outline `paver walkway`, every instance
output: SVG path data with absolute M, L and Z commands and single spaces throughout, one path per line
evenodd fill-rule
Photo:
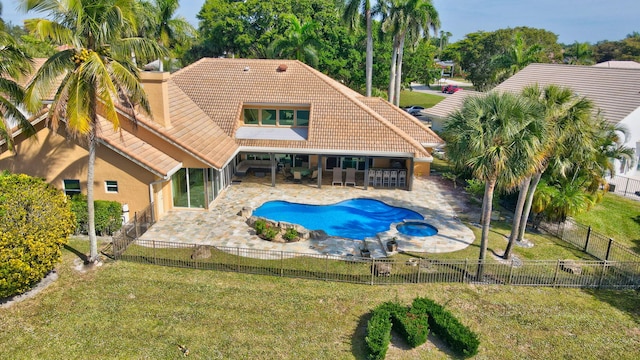
M 309 204 L 332 204 L 343 200 L 355 198 L 373 198 L 394 206 L 409 208 L 423 215 L 426 221 L 438 229 L 438 234 L 430 237 L 414 238 L 402 236 L 392 226 L 388 232 L 379 233 L 377 237 L 365 239 L 367 247 L 371 252 L 372 257 L 384 257 L 388 255 L 383 248 L 387 240 L 397 236 L 398 251 L 437 253 L 454 251 L 463 249 L 472 243 L 475 237 L 472 231 L 460 221 L 437 182 L 425 177 L 414 180 L 414 190 L 382 189 L 355 187 L 324 186 L 319 190 L 315 185 L 284 183 L 271 188 L 270 183 L 250 182 L 245 181 L 230 186 L 215 201 L 211 210 L 174 210 L 167 214 L 144 234 L 140 239 L 189 243 L 313 254 L 351 255 L 359 256 L 363 241 L 333 237 L 323 240 L 309 240 L 291 243 L 275 243 L 260 239 L 238 214 L 245 207 L 256 208 L 266 201 L 279 200 Z

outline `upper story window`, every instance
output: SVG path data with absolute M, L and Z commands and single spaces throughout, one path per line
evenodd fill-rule
M 282 106 L 247 105 L 243 110 L 243 117 L 244 125 L 270 126 L 281 127 L 309 127 L 309 122 L 310 112 L 309 107 L 299 107 L 301 108 Z

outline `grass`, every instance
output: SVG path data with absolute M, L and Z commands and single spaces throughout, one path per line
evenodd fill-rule
M 383 301 L 395 300 L 408 305 L 415 296 L 427 296 L 441 303 L 480 336 L 481 346 L 477 359 L 533 359 L 562 358 L 599 359 L 603 358 L 634 359 L 640 357 L 640 293 L 633 291 L 599 291 L 593 290 L 435 284 L 381 287 L 163 267 L 123 262 L 111 262 L 84 274 L 74 269 L 75 254 L 65 250 L 64 261 L 58 268 L 60 279 L 35 297 L 0 311 L 0 358 L 74 359 L 79 358 L 137 358 L 174 359 L 182 356 L 177 344 L 187 345 L 192 359 L 300 359 L 365 359 L 364 334 L 369 312 Z M 446 349 L 431 342 L 411 351 L 395 340 L 387 359 L 451 359 Z M 86 253 L 88 243 L 74 239 L 70 247 Z
M 631 200 L 611 193 L 607 193 L 601 202 L 588 212 L 575 216 L 575 220 L 585 225 L 591 226 L 596 231 L 610 237 L 640 254 L 640 201 Z
M 417 105 L 429 108 L 442 101 L 446 97 L 414 91 L 403 90 L 405 91 L 401 91 L 400 100 L 400 107 L 402 108 L 407 107 L 413 105 Z

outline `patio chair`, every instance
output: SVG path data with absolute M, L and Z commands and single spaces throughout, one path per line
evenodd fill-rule
M 334 169 L 333 167 L 333 177 L 332 186 L 336 184 L 338 184 L 341 186 L 343 186 L 342 175 L 342 169 L 340 168 L 335 167 Z
M 368 185 L 375 186 L 375 170 L 369 170 L 368 173 Z
M 403 170 L 399 172 L 398 179 L 398 186 L 401 187 L 405 187 L 406 185 L 406 171 Z
M 385 186 L 389 186 L 390 184 L 390 171 L 388 170 L 384 170 L 383 173 L 383 177 L 382 184 L 383 188 Z
M 295 183 L 301 183 L 302 179 L 302 175 L 301 172 L 297 171 L 296 170 L 293 174 L 293 178 Z
M 394 170 L 393 169 L 390 173 L 390 175 L 389 186 L 394 187 L 396 187 L 398 184 L 398 171 Z
M 281 171 L 280 171 L 283 176 L 285 181 L 289 181 L 293 179 L 293 175 L 291 175 L 290 171 L 287 171 L 286 168 L 281 168 Z
M 382 185 L 383 177 L 383 171 L 381 170 L 376 170 L 375 173 L 375 181 L 374 186 L 378 186 Z
M 311 183 L 317 180 L 318 176 L 318 170 L 313 170 L 313 171 L 309 179 L 309 183 Z
M 354 168 L 347 168 L 346 171 L 346 178 L 344 184 L 345 186 L 349 186 L 347 185 L 351 184 L 354 186 L 356 186 L 356 178 L 355 180 L 356 173 L 356 169 Z

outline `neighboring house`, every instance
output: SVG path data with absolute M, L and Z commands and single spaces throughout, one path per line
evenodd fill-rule
M 616 161 L 617 173 L 629 176 L 633 176 L 640 173 L 639 166 L 640 142 L 640 69 L 552 64 L 531 64 L 496 87 L 493 91 L 502 91 L 519 92 L 528 85 L 536 84 L 543 86 L 553 84 L 572 88 L 577 94 L 585 96 L 594 102 L 600 113 L 607 121 L 623 126 L 628 132 L 624 145 L 635 150 L 634 160 L 630 162 L 622 162 Z M 470 95 L 468 90 L 455 94 L 442 101 L 432 108 L 423 111 L 427 117 L 431 118 L 433 123 L 438 121 L 442 122 L 451 113 L 460 108 L 464 97 Z M 442 124 L 437 127 L 431 126 L 435 130 L 441 129 Z
M 216 197 L 251 167 L 270 176 L 272 186 L 276 186 L 276 172 L 285 164 L 319 171 L 317 185 L 321 185 L 323 171 L 354 167 L 366 180 L 371 169 L 404 169 L 407 173 L 406 189 L 411 190 L 413 175 L 429 174 L 432 148 L 442 144 L 442 140 L 418 120 L 383 99 L 365 97 L 301 62 L 289 60 L 202 59 L 175 73 L 142 72 L 141 80 L 151 103 L 153 118 L 138 114 L 136 124 L 131 124 L 131 109 L 120 106 L 121 130 L 114 131 L 112 125 L 101 117 L 94 184 L 96 199 L 112 200 L 127 204 L 132 213 L 150 206 L 158 218 L 171 209 L 190 208 L 211 208 Z M 31 120 L 38 131 L 34 139 L 25 139 L 21 133 L 15 132 L 16 153 L 11 153 L 0 143 L 0 168 L 41 177 L 70 194 L 86 192 L 86 170 L 88 151 L 81 141 L 68 135 L 63 124 L 54 133 L 47 125 L 45 110 Z
M 605 62 L 599 63 L 592 66 L 599 67 L 617 68 L 634 69 L 640 69 L 640 63 L 633 61 L 607 61 Z
M 431 129 L 437 132 L 443 132 L 446 119 L 452 112 L 460 108 L 465 98 L 478 95 L 483 93 L 471 90 L 464 90 L 462 91 L 458 91 L 452 94 L 432 107 L 421 111 L 425 118 L 431 122 Z

